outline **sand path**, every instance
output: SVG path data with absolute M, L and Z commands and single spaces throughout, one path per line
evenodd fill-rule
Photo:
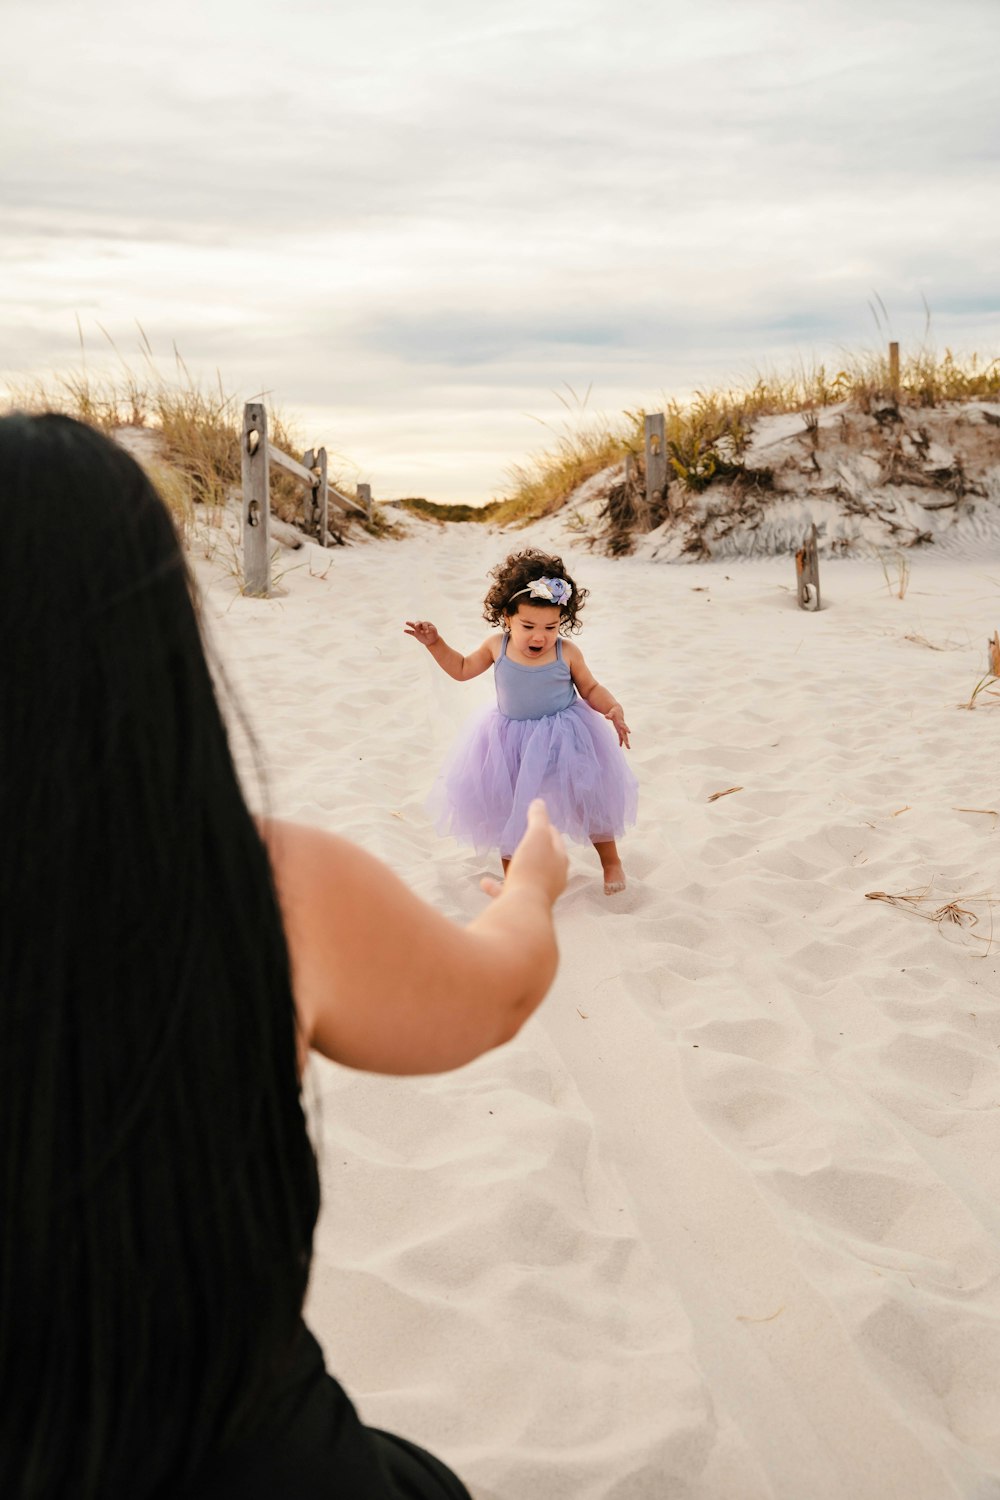
M 624 843 L 630 890 L 604 898 L 595 856 L 577 850 L 558 918 L 563 965 L 549 1000 L 512 1045 L 453 1075 L 421 1080 L 372 1079 L 319 1061 L 312 1070 L 326 1194 L 308 1316 L 365 1418 L 423 1441 L 454 1463 L 480 1500 L 988 1500 L 1000 1498 L 1000 915 L 998 750 L 1000 699 L 960 712 L 983 668 L 986 636 L 1000 623 L 1000 560 L 961 563 L 914 556 L 907 597 L 892 598 L 877 562 L 827 564 L 822 614 L 795 610 L 789 560 L 679 568 L 574 555 L 571 570 L 592 592 L 579 645 L 627 708 L 641 790 L 639 827 Z M 400 629 L 405 616 L 428 616 L 462 650 L 487 634 L 479 617 L 486 570 L 518 539 L 459 528 L 421 529 L 406 540 L 293 559 L 283 599 L 242 600 L 218 566 L 200 562 L 213 636 L 260 740 L 273 810 L 356 837 L 457 920 L 479 910 L 482 862 L 434 836 L 421 804 L 449 739 L 492 684 L 453 685 Z M 864 895 L 929 890 L 928 911 L 954 900 L 979 926 L 929 922 Z

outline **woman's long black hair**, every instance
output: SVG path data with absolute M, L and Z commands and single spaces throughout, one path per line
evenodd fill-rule
M 288 956 L 266 852 L 239 787 L 171 520 L 140 468 L 112 442 L 71 418 L 48 416 L 0 418 L 0 1068 L 0 1495 L 19 1500 L 133 1500 L 172 1495 L 205 1459 L 248 1425 L 294 1337 L 308 1273 L 319 1190 L 299 1094 Z

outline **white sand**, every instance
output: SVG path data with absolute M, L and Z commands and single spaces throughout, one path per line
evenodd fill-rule
M 558 916 L 562 965 L 550 997 L 515 1042 L 456 1074 L 400 1082 L 314 1064 L 325 1203 L 307 1314 L 365 1420 L 402 1431 L 452 1462 L 480 1500 L 988 1500 L 1000 1497 L 1000 908 L 982 898 L 1000 896 L 1000 697 L 960 712 L 986 665 L 985 638 L 1000 625 L 1000 558 L 955 563 L 913 553 L 906 599 L 891 597 L 877 562 L 826 563 L 821 614 L 795 609 L 791 559 L 674 567 L 575 555 L 571 569 L 592 592 L 579 642 L 590 664 L 625 704 L 641 786 L 639 828 L 622 843 L 631 887 L 622 898 L 603 897 L 596 856 L 578 849 Z M 265 602 L 239 598 L 223 568 L 201 562 L 214 637 L 261 741 L 274 811 L 347 834 L 383 858 L 423 896 L 462 921 L 480 909 L 482 862 L 434 836 L 421 805 L 451 735 L 493 685 L 452 683 L 401 629 L 405 616 L 429 616 L 460 650 L 479 642 L 485 573 L 519 538 L 422 526 L 408 540 L 284 558 L 286 597 Z M 924 921 L 864 895 L 921 891 L 977 913 L 977 928 Z

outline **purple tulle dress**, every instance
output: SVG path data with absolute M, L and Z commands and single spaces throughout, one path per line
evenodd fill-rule
M 627 764 L 612 725 L 578 697 L 558 640 L 554 662 L 536 667 L 522 666 L 508 658 L 506 634 L 494 670 L 498 704 L 473 718 L 459 737 L 429 795 L 428 808 L 438 832 L 473 846 L 480 853 L 497 848 L 504 857 L 511 855 L 525 830 L 528 806 L 536 796 L 545 799 L 550 819 L 566 838 L 579 843 L 616 839 L 636 820 L 637 781 Z

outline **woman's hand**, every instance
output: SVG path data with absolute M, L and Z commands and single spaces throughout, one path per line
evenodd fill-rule
M 439 634 L 436 627 L 430 621 L 405 621 L 404 633 L 411 635 L 427 648 L 432 647 L 439 639 Z
M 617 704 L 604 716 L 611 722 L 617 733 L 620 745 L 627 749 L 630 748 L 629 736 L 630 730 L 624 719 L 624 709 Z
M 552 906 L 565 888 L 568 871 L 568 859 L 561 835 L 550 823 L 544 801 L 538 797 L 529 806 L 527 829 L 511 859 L 503 883 L 487 876 L 481 883 L 481 888 L 489 895 L 497 897 L 504 893 L 527 891 L 541 897 L 548 907 Z

